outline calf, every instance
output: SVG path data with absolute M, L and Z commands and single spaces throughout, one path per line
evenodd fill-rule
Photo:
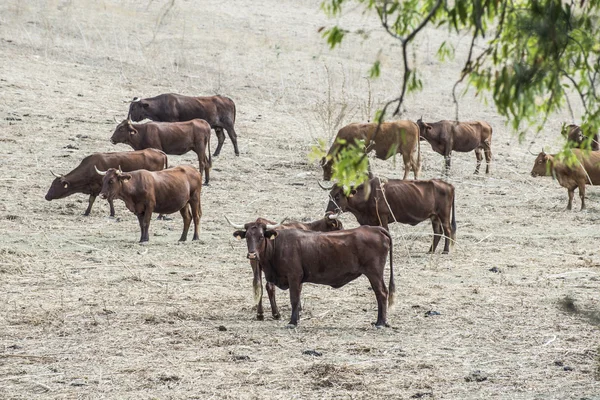
M 125 173 L 120 169 L 111 168 L 106 171 L 100 171 L 96 168 L 97 173 L 104 176 L 100 196 L 109 200 L 120 199 L 124 201 L 127 208 L 137 216 L 141 231 L 140 243 L 149 241 L 149 228 L 152 212 L 164 214 L 169 214 L 179 211 L 185 223 L 180 241 L 186 241 L 192 217 L 194 222 L 194 235 L 192 240 L 198 240 L 201 214 L 201 197 L 202 175 L 192 166 L 184 165 L 156 172 L 141 170 Z
M 225 139 L 224 130 L 226 130 L 233 144 L 236 156 L 239 156 L 236 133 L 234 127 L 236 116 L 236 109 L 235 104 L 230 98 L 222 96 L 193 97 L 170 93 L 159 95 L 155 97 L 142 99 L 135 97 L 129 107 L 129 117 L 134 121 L 140 121 L 147 118 L 154 121 L 171 122 L 186 121 L 194 119 L 204 119 L 215 130 L 218 140 L 218 145 L 213 156 L 219 155 Z
M 162 149 L 166 154 L 181 155 L 193 150 L 197 154 L 199 162 L 199 170 L 205 172 L 205 185 L 209 184 L 209 173 L 212 162 L 210 154 L 210 126 L 205 120 L 195 119 L 185 122 L 163 123 L 152 122 L 141 124 L 133 124 L 130 119 L 122 121 L 115 130 L 110 140 L 112 144 L 123 143 L 129 145 L 135 150 L 140 150 L 148 148 Z M 208 149 L 209 156 L 205 155 Z
M 448 253 L 450 242 L 454 244 L 456 233 L 455 208 L 454 201 L 454 189 L 453 185 L 437 179 L 426 181 L 410 181 L 375 178 L 351 190 L 349 195 L 345 194 L 342 187 L 334 185 L 329 194 L 330 200 L 325 212 L 341 212 L 350 211 L 361 225 L 382 226 L 387 230 L 389 223 L 397 222 L 411 225 L 415 225 L 427 219 L 431 220 L 434 233 L 433 241 L 429 251 L 433 254 L 443 234 L 445 238 L 445 243 L 443 253 Z
M 576 163 L 570 166 L 556 158 L 556 155 L 547 154 L 542 151 L 537 157 L 531 172 L 532 177 L 543 176 L 552 176 L 556 178 L 561 186 L 567 188 L 568 192 L 568 202 L 567 209 L 571 211 L 575 188 L 579 188 L 579 194 L 581 201 L 581 210 L 585 210 L 585 187 L 587 184 L 594 185 L 600 185 L 600 152 L 586 152 L 579 149 L 571 149 L 577 159 Z
M 309 223 L 295 222 L 291 222 L 283 224 L 275 225 L 275 222 L 262 218 L 258 218 L 255 222 L 271 226 L 275 226 L 276 230 L 295 229 L 310 231 L 315 231 L 326 232 L 340 230 L 344 229 L 342 223 L 336 218 L 339 216 L 332 213 L 327 213 L 323 218 Z M 250 259 L 254 280 L 253 278 L 254 299 L 257 306 L 257 320 L 264 320 L 264 313 L 262 303 L 262 295 L 263 297 L 262 285 L 260 281 L 261 275 L 257 260 Z M 280 319 L 280 314 L 276 303 L 275 292 L 275 286 L 268 281 L 265 286 L 267 291 L 272 311 L 272 315 L 274 319 Z M 227 221 L 231 223 L 226 216 Z
M 489 174 L 492 155 L 491 151 L 492 129 L 490 125 L 484 121 L 479 121 L 461 122 L 444 120 L 433 123 L 425 123 L 420 118 L 417 122 L 420 132 L 421 140 L 425 140 L 431 144 L 433 150 L 445 157 L 445 173 L 447 174 L 451 164 L 451 155 L 452 151 L 465 152 L 475 151 L 477 162 L 476 168 L 474 173 L 477 175 L 483 158 L 482 149 L 485 154 L 486 162 L 486 174 Z
M 583 133 L 581 129 L 578 125 L 571 124 L 566 127 L 567 140 L 573 145 L 573 147 L 585 149 L 587 148 L 596 151 L 600 150 L 600 144 L 599 140 L 598 133 L 594 134 L 593 136 Z M 587 142 L 591 142 L 589 148 L 587 146 Z
M 331 179 L 334 160 L 341 149 L 350 144 L 354 144 L 356 140 L 365 140 L 365 152 L 375 151 L 375 156 L 380 159 L 385 160 L 396 154 L 402 154 L 404 165 L 404 174 L 403 179 L 407 179 L 411 168 L 414 174 L 414 178 L 418 180 L 421 164 L 421 159 L 419 135 L 419 128 L 414 122 L 406 120 L 400 120 L 391 122 L 384 122 L 380 126 L 376 136 L 378 123 L 353 123 L 343 127 L 338 132 L 335 139 L 326 156 L 320 161 L 323 169 L 323 179 L 327 181 Z
M 50 172 L 56 177 L 52 183 L 44 199 L 49 201 L 66 197 L 76 193 L 89 194 L 88 206 L 84 214 L 85 216 L 89 215 L 96 198 L 101 191 L 102 187 L 102 177 L 95 172 L 94 166 L 104 169 L 121 167 L 126 172 L 141 169 L 145 169 L 151 171 L 158 171 L 167 167 L 167 155 L 162 151 L 154 149 L 145 149 L 147 150 L 128 152 L 95 153 L 85 157 L 75 169 L 64 175 L 60 175 Z M 109 200 L 110 210 L 110 216 L 114 218 L 115 212 L 112 199 Z
M 264 273 L 266 281 L 284 290 L 289 288 L 292 313 L 288 327 L 295 328 L 298 323 L 300 307 L 300 296 L 303 282 L 328 285 L 334 288 L 339 288 L 364 274 L 369 280 L 378 302 L 378 316 L 375 325 L 379 327 L 387 326 L 387 307 L 393 305 L 395 289 L 393 274 L 392 238 L 384 228 L 363 226 L 353 229 L 326 233 L 292 229 L 276 230 L 277 226 L 260 222 L 253 222 L 243 225 L 232 225 L 238 230 L 233 233 L 237 239 L 246 239 L 248 251 L 247 258 L 258 261 L 258 267 L 254 278 L 260 280 L 260 269 Z M 384 280 L 384 272 L 388 250 L 390 257 L 389 295 Z

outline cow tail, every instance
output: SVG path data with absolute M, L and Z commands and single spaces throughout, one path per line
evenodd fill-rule
M 395 302 L 395 291 L 396 291 L 394 278 L 393 263 L 393 243 L 391 235 L 388 231 L 382 228 L 382 230 L 389 239 L 390 241 L 389 255 L 390 265 L 390 275 L 388 287 L 388 309 L 393 309 Z
M 233 100 L 229 99 L 232 101 L 233 105 L 233 123 L 235 123 L 236 117 L 236 112 L 237 114 L 235 102 L 233 102 Z
M 415 179 L 417 179 L 421 169 L 421 157 L 420 138 L 420 132 L 418 129 L 417 142 L 418 153 L 417 158 L 417 170 L 415 173 Z
M 158 151 L 164 156 L 164 169 L 167 169 L 168 167 L 168 158 L 167 154 L 164 151 L 156 149 Z
M 209 168 L 213 169 L 212 168 L 212 154 L 210 146 L 210 141 L 212 134 L 211 136 L 210 131 L 209 129 L 208 141 L 207 146 L 208 144 L 208 152 Z
M 457 227 L 456 228 L 455 209 L 455 194 L 453 189 L 452 215 L 451 226 L 452 231 L 451 244 L 452 248 L 454 246 L 456 237 L 456 233 Z

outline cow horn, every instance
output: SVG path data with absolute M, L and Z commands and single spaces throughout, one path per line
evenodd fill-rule
M 230 221 L 226 215 L 223 215 L 224 217 L 230 225 L 236 229 L 244 229 L 244 225 L 242 224 L 235 224 Z
M 119 165 L 117 173 L 119 175 L 121 175 L 123 172 L 120 165 Z
M 531 155 L 537 156 L 537 154 L 533 153 L 529 148 L 528 151 Z
M 132 103 L 141 101 L 141 98 L 137 97 L 134 97 L 132 101 L 130 102 Z
M 286 217 L 277 224 L 268 224 L 266 225 L 266 229 L 270 229 L 268 230 L 275 229 L 277 227 L 278 227 L 284 223 L 288 218 L 289 217 Z
M 114 121 L 118 124 L 121 123 L 117 120 L 116 116 L 113 116 Z
M 341 214 L 341 212 L 337 212 L 339 213 L 331 213 L 327 215 L 327 219 L 328 218 L 332 220 L 337 220 Z
M 98 174 L 103 176 L 107 174 L 107 171 L 103 171 L 97 170 L 99 169 L 95 166 L 97 165 L 94 165 L 95 169 Z
M 63 175 L 59 175 L 55 173 L 51 170 L 50 169 L 51 174 L 57 178 L 61 178 L 62 176 Z
M 321 181 L 317 181 L 320 187 L 324 190 L 331 190 L 333 188 L 334 184 L 331 184 L 331 186 L 327 187 L 322 184 Z

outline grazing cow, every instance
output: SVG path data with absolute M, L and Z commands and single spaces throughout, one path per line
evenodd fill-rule
M 130 105 L 128 117 L 135 121 L 140 121 L 146 118 L 154 121 L 169 122 L 187 121 L 194 119 L 202 119 L 208 122 L 215 131 L 218 139 L 218 145 L 213 156 L 219 155 L 225 139 L 224 129 L 226 130 L 233 144 L 236 156 L 239 156 L 236 133 L 234 127 L 236 116 L 236 108 L 234 103 L 230 98 L 222 96 L 198 97 L 193 97 L 170 93 L 171 94 L 162 94 L 155 97 L 142 99 L 135 97 Z
M 309 223 L 295 222 L 283 223 L 276 226 L 275 230 L 295 229 L 324 232 L 334 231 L 343 229 L 343 224 L 336 218 L 339 216 L 332 213 L 327 213 L 323 218 Z M 250 262 L 253 273 L 253 280 L 254 298 L 257 305 L 257 320 L 264 320 L 264 313 L 262 303 L 262 298 L 263 294 L 262 287 L 260 280 L 261 276 L 257 260 L 251 258 Z M 267 291 L 272 311 L 272 315 L 274 319 L 280 319 L 280 314 L 276 303 L 275 292 L 275 286 L 268 281 L 265 286 Z M 255 222 L 260 224 L 271 225 L 275 226 L 275 222 L 262 218 L 258 218 Z
M 193 150 L 197 155 L 199 162 L 199 170 L 205 172 L 205 185 L 209 184 L 209 172 L 212 162 L 210 154 L 210 126 L 205 120 L 195 119 L 190 121 L 169 123 L 157 122 L 151 122 L 139 124 L 133 124 L 130 119 L 122 121 L 116 128 L 110 140 L 112 144 L 123 143 L 129 145 L 135 150 L 140 150 L 148 148 L 155 148 L 163 151 L 167 154 L 181 155 Z M 209 156 L 205 155 L 208 149 Z
M 353 189 L 349 195 L 345 195 L 342 187 L 334 185 L 329 195 L 330 199 L 326 212 L 341 212 L 350 211 L 361 225 L 382 226 L 387 230 L 389 223 L 397 222 L 406 224 L 415 225 L 427 219 L 431 220 L 434 233 L 433 242 L 428 252 L 434 253 L 443 233 L 445 240 L 443 254 L 448 253 L 450 241 L 454 244 L 456 232 L 455 210 L 454 201 L 455 197 L 453 185 L 437 179 L 426 181 L 389 180 L 378 178 L 373 178 L 367 182 Z M 368 184 L 368 193 L 364 188 Z M 330 189 L 320 186 L 324 189 Z
M 567 188 L 569 200 L 568 201 L 567 210 L 571 210 L 575 187 L 579 189 L 579 195 L 581 199 L 581 210 L 585 210 L 585 187 L 587 184 L 594 185 L 600 185 L 600 152 L 591 152 L 587 153 L 579 149 L 570 150 L 575 154 L 577 161 L 574 165 L 570 166 L 563 162 L 558 160 L 555 155 L 547 154 L 542 151 L 537 157 L 531 172 L 532 177 L 543 176 L 552 176 L 556 178 L 561 186 Z
M 145 149 L 147 150 L 128 152 L 95 153 L 84 158 L 76 168 L 70 172 L 64 175 L 59 175 L 51 172 L 56 178 L 52 183 L 45 197 L 47 201 L 63 198 L 71 195 L 77 193 L 89 194 L 89 200 L 87 209 L 83 215 L 88 216 L 96 198 L 100 194 L 102 187 L 102 177 L 95 172 L 94 166 L 104 169 L 121 167 L 123 171 L 127 172 L 139 169 L 145 169 L 151 171 L 158 171 L 167 167 L 167 155 L 162 151 L 154 149 Z M 109 200 L 110 210 L 110 216 L 114 218 L 115 212 L 112 199 Z
M 491 126 L 486 121 L 479 121 L 461 122 L 444 120 L 433 123 L 425 123 L 420 118 L 417 122 L 420 132 L 421 140 L 425 140 L 430 143 L 434 151 L 445 157 L 445 173 L 447 174 L 451 164 L 451 155 L 452 151 L 465 152 L 475 151 L 477 162 L 476 168 L 474 173 L 477 175 L 483 158 L 482 149 L 485 154 L 486 162 L 486 174 L 489 173 L 492 156 L 491 150 L 492 132 Z
M 600 151 L 600 143 L 598 133 L 597 133 L 590 139 L 590 135 L 584 134 L 581 129 L 578 125 L 571 124 L 566 127 L 567 140 L 573 143 L 574 147 L 579 148 L 586 149 L 587 142 L 591 140 L 590 147 L 592 151 Z
M 334 159 L 341 149 L 350 144 L 354 144 L 356 140 L 364 140 L 366 153 L 374 150 L 377 158 L 385 160 L 398 153 L 402 155 L 404 164 L 404 174 L 403 179 L 407 179 L 411 168 L 414 174 L 414 178 L 418 180 L 421 164 L 421 159 L 419 135 L 419 128 L 414 122 L 406 120 L 391 121 L 382 123 L 375 137 L 378 123 L 352 123 L 341 128 L 338 132 L 335 139 L 326 156 L 320 161 L 323 169 L 323 179 L 327 181 L 331 180 Z M 346 142 L 342 144 L 338 143 L 340 139 Z
M 393 274 L 392 239 L 389 233 L 381 227 L 362 226 L 354 229 L 331 232 L 317 232 L 294 229 L 276 230 L 277 226 L 260 222 L 252 222 L 244 225 L 233 225 L 237 230 L 233 235 L 239 239 L 246 239 L 248 251 L 247 258 L 257 260 L 259 267 L 255 273 L 255 279 L 261 280 L 260 269 L 264 272 L 266 281 L 273 284 L 283 290 L 289 289 L 292 312 L 288 327 L 295 328 L 298 322 L 300 307 L 300 296 L 303 282 L 327 285 L 337 288 L 341 287 L 362 275 L 368 278 L 377 298 L 378 310 L 377 327 L 387 326 L 387 307 L 393 305 L 395 289 Z M 390 257 L 389 297 L 384 280 L 384 272 L 388 250 Z
M 96 168 L 97 173 L 104 176 L 100 196 L 109 200 L 120 199 L 124 201 L 127 208 L 137 216 L 141 231 L 140 243 L 149 241 L 149 228 L 152 212 L 164 214 L 170 214 L 179 211 L 185 223 L 180 241 L 186 241 L 192 217 L 194 222 L 194 235 L 192 240 L 198 240 L 201 214 L 201 198 L 202 176 L 193 166 L 185 165 L 156 172 L 141 170 L 124 173 L 119 169 L 111 168 L 106 171 L 100 171 Z

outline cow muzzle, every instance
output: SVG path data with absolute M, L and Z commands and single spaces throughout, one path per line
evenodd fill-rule
M 111 137 L 110 142 L 111 144 L 115 145 L 116 143 Z
M 251 260 L 259 260 L 259 258 L 258 253 L 254 252 L 248 252 L 247 254 L 247 258 Z

